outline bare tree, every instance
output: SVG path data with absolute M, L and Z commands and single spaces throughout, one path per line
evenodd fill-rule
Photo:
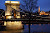
M 23 1 L 20 6 L 21 9 L 26 11 L 33 12 L 33 10 L 37 8 L 36 4 L 37 6 L 37 0 L 21 0 Z M 22 3 L 23 3 L 23 4 L 22 5 Z

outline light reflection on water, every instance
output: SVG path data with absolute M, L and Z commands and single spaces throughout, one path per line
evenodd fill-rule
M 36 32 L 50 32 L 50 24 L 30 24 L 30 29 L 31 33 Z M 20 31 L 0 31 L 0 33 L 24 33 L 22 32 L 27 33 L 25 32 L 29 33 L 29 25 L 28 24 L 24 24 L 24 29 Z
M 30 31 L 33 32 L 50 32 L 50 24 L 37 24 L 35 25 L 31 25 L 30 27 Z
M 30 24 L 30 30 L 31 33 L 36 32 L 50 32 L 50 24 Z M 28 28 L 29 25 L 24 25 L 24 31 L 28 31 L 27 32 L 29 31 L 29 26 Z

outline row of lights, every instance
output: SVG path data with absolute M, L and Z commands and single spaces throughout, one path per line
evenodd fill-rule
M 15 3 L 19 4 L 21 2 L 17 1 L 5 1 L 5 3 Z

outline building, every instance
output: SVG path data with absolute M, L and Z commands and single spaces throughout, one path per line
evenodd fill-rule
M 40 7 L 39 5 L 38 11 L 39 15 L 47 15 L 49 14 L 43 11 L 40 12 Z
M 20 12 L 17 12 L 17 11 L 20 11 L 19 6 L 20 6 L 20 2 L 19 1 L 5 1 L 6 11 L 5 11 L 5 17 L 6 17 L 6 19 L 11 19 L 11 18 L 20 18 Z M 22 29 L 22 22 L 21 21 L 8 21 L 6 22 L 6 21 L 4 21 L 4 25 L 6 26 L 7 29 Z M 16 10 L 18 10 L 16 11 Z M 13 14 L 13 15 L 12 15 Z
M 40 5 L 38 8 L 38 13 L 40 13 Z

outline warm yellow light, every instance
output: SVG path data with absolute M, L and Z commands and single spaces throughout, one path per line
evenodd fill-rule
M 49 15 L 43 11 L 41 11 L 39 15 Z
M 38 12 L 40 12 L 40 7 L 39 5 Z
M 15 3 L 19 4 L 19 1 L 11 1 L 11 3 Z
M 6 16 L 6 19 L 11 19 L 13 17 L 9 16 Z
M 10 3 L 10 1 L 5 1 L 5 3 Z
M 5 3 L 15 3 L 19 4 L 21 2 L 17 1 L 5 1 Z
M 5 17 L 6 15 L 10 15 L 12 14 L 8 11 L 5 12 Z
M 8 14 L 5 14 L 5 16 L 8 15 L 10 15 L 10 13 L 6 13 Z
M 16 16 L 16 18 L 20 18 L 20 16 Z
M 39 15 L 41 15 L 40 13 Z
M 4 23 L 4 26 L 6 26 L 6 20 Z
M 24 16 L 23 14 L 22 16 Z
M 46 12 L 44 15 L 48 15 Z
M 39 15 L 44 15 L 46 13 L 43 11 L 41 11 Z
M 14 21 L 10 22 L 12 21 L 7 21 L 6 25 L 7 23 L 6 27 L 9 29 L 21 29 L 22 27 L 22 22 L 20 21 Z
M 31 23 L 31 25 L 32 25 L 32 24 Z

